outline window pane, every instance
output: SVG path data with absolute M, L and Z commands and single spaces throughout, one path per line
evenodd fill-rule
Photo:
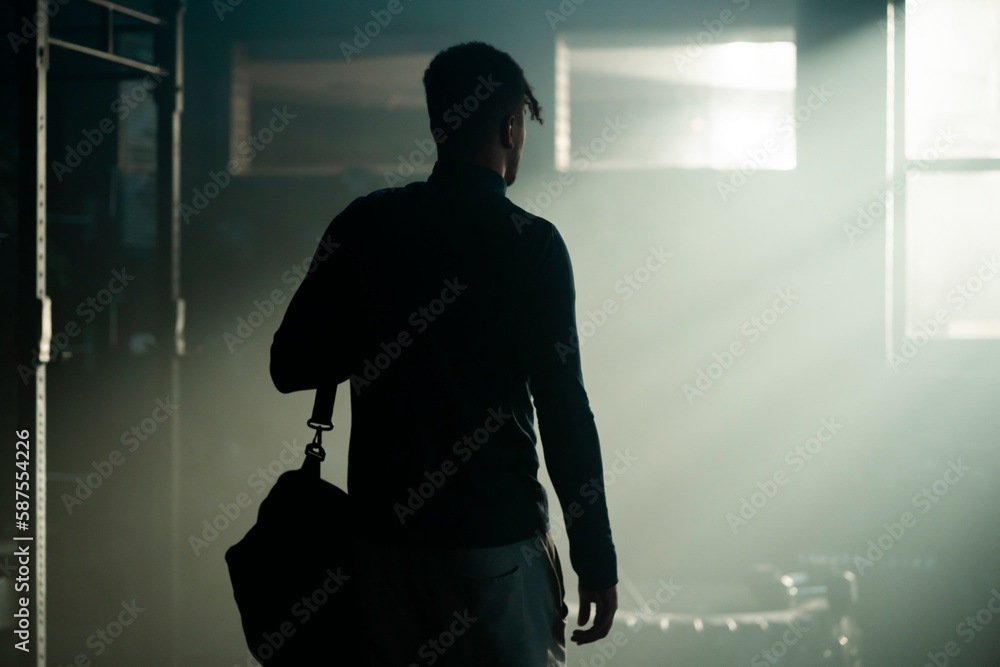
M 1000 0 L 922 0 L 905 14 L 906 36 L 906 151 L 909 158 L 918 158 L 921 151 L 931 146 L 939 131 L 950 126 L 958 136 L 942 156 L 948 158 L 1000 158 Z
M 436 146 L 430 136 L 422 76 L 434 53 L 406 53 L 397 55 L 352 60 L 287 60 L 238 58 L 233 66 L 230 159 L 240 165 L 240 175 L 272 173 L 301 174 L 336 174 L 355 169 L 370 170 L 385 176 L 387 185 L 394 186 L 415 174 L 428 175 L 436 158 Z M 288 126 L 261 150 L 254 149 L 249 140 L 268 128 L 276 113 L 288 114 Z M 282 41 L 279 48 L 289 48 Z
M 637 44 L 635 36 L 619 35 L 584 41 L 568 35 L 557 48 L 557 169 L 621 169 L 663 167 L 735 169 L 754 156 L 759 169 L 783 170 L 796 167 L 795 121 L 796 49 L 791 29 L 759 34 L 760 42 L 744 31 L 743 40 L 711 44 L 695 49 L 688 43 Z M 616 118 L 625 126 L 618 133 L 606 130 Z
M 919 323 L 934 318 L 936 312 L 943 309 L 947 315 L 940 338 L 1000 338 L 1000 277 L 995 275 L 1000 269 L 996 264 L 1000 251 L 1000 226 L 997 219 L 1000 208 L 1000 172 L 925 172 L 913 171 L 908 174 L 906 208 L 906 243 L 907 269 L 906 334 L 910 336 L 920 329 L 928 330 Z

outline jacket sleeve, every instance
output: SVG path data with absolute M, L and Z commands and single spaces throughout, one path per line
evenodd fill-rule
M 570 257 L 563 239 L 554 226 L 548 223 L 543 240 L 543 251 L 532 274 L 533 290 L 537 296 L 530 319 L 535 323 L 529 339 L 529 382 L 537 413 L 545 463 L 564 514 L 570 546 L 570 562 L 583 587 L 601 590 L 617 584 L 617 563 L 608 514 L 599 437 L 583 381 L 575 312 L 575 285 Z
M 348 379 L 355 366 L 363 324 L 358 307 L 357 277 L 354 273 L 351 260 L 350 226 L 357 213 L 359 199 L 333 220 L 322 237 L 309 267 L 305 267 L 306 277 L 293 295 L 279 327 L 274 336 L 270 351 L 270 374 L 275 387 L 282 393 L 314 389 L 322 385 L 335 385 Z

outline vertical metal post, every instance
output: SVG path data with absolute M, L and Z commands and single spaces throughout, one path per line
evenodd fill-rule
M 896 40 L 896 11 L 903 8 L 896 6 L 896 0 L 890 0 L 887 4 L 886 31 L 887 48 L 886 59 L 887 78 L 886 83 L 886 184 L 887 194 L 896 173 L 897 105 L 901 100 L 897 94 L 896 66 L 898 59 Z M 895 247 L 894 243 L 896 214 L 896 196 L 889 194 L 886 201 L 885 222 L 885 310 L 884 323 L 885 329 L 884 340 L 886 369 L 891 368 L 891 361 L 894 351 L 894 330 L 896 319 L 894 315 L 895 302 L 893 293 L 895 288 L 894 272 L 895 268 L 894 255 Z
M 887 212 L 886 239 L 886 261 L 890 264 L 886 273 L 886 290 L 888 302 L 886 308 L 889 319 L 886 326 L 889 338 L 886 363 L 891 366 L 890 360 L 894 350 L 894 342 L 906 334 L 907 287 L 906 274 L 906 215 L 907 187 L 903 186 L 899 195 L 892 194 L 893 204 L 891 222 Z M 901 0 L 893 0 L 893 44 L 894 71 L 886 76 L 893 76 L 894 108 L 889 112 L 893 114 L 892 143 L 893 177 L 906 179 L 906 87 L 906 3 Z M 886 187 L 890 187 L 891 179 Z
M 17 386 L 17 428 L 30 430 L 30 456 L 34 463 L 32 485 L 34 496 L 29 530 L 19 537 L 28 538 L 18 543 L 28 545 L 34 576 L 29 578 L 34 604 L 31 627 L 36 664 L 41 667 L 46 664 L 46 488 L 46 363 L 49 359 L 51 334 L 51 307 L 46 291 L 46 207 L 48 22 L 45 0 L 20 0 L 18 14 L 35 27 L 35 35 L 18 51 L 19 85 L 19 164 L 18 215 L 17 320 L 16 334 L 19 376 L 22 382 Z M 30 655 L 24 664 L 30 664 Z
M 155 53 L 156 63 L 171 72 L 156 90 L 158 164 L 156 270 L 158 314 L 161 319 L 156 339 L 173 344 L 160 346 L 162 376 L 168 379 L 172 400 L 183 406 L 180 383 L 180 358 L 185 352 L 184 325 L 184 300 L 181 295 L 180 135 L 183 106 L 183 22 L 185 5 L 183 0 L 155 0 L 154 13 L 166 22 L 156 33 Z M 181 439 L 182 409 L 169 421 L 170 461 L 170 572 L 171 626 L 169 643 L 172 665 L 178 665 L 181 648 L 180 626 L 181 622 L 181 511 Z

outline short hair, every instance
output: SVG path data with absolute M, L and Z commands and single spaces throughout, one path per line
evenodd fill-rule
M 506 116 L 516 111 L 523 100 L 527 104 L 532 119 L 542 123 L 541 108 L 521 68 L 510 55 L 482 42 L 468 42 L 453 46 L 440 52 L 432 59 L 423 77 L 431 129 L 440 154 L 457 155 L 468 155 L 478 150 Z

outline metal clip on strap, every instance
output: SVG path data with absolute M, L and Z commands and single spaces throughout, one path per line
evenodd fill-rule
M 306 447 L 305 454 L 314 456 L 322 462 L 325 458 L 325 452 L 322 446 L 322 431 L 334 429 L 332 417 L 336 395 L 337 385 L 330 387 L 319 387 L 315 397 L 312 416 L 307 422 L 308 426 L 316 430 L 313 441 Z

